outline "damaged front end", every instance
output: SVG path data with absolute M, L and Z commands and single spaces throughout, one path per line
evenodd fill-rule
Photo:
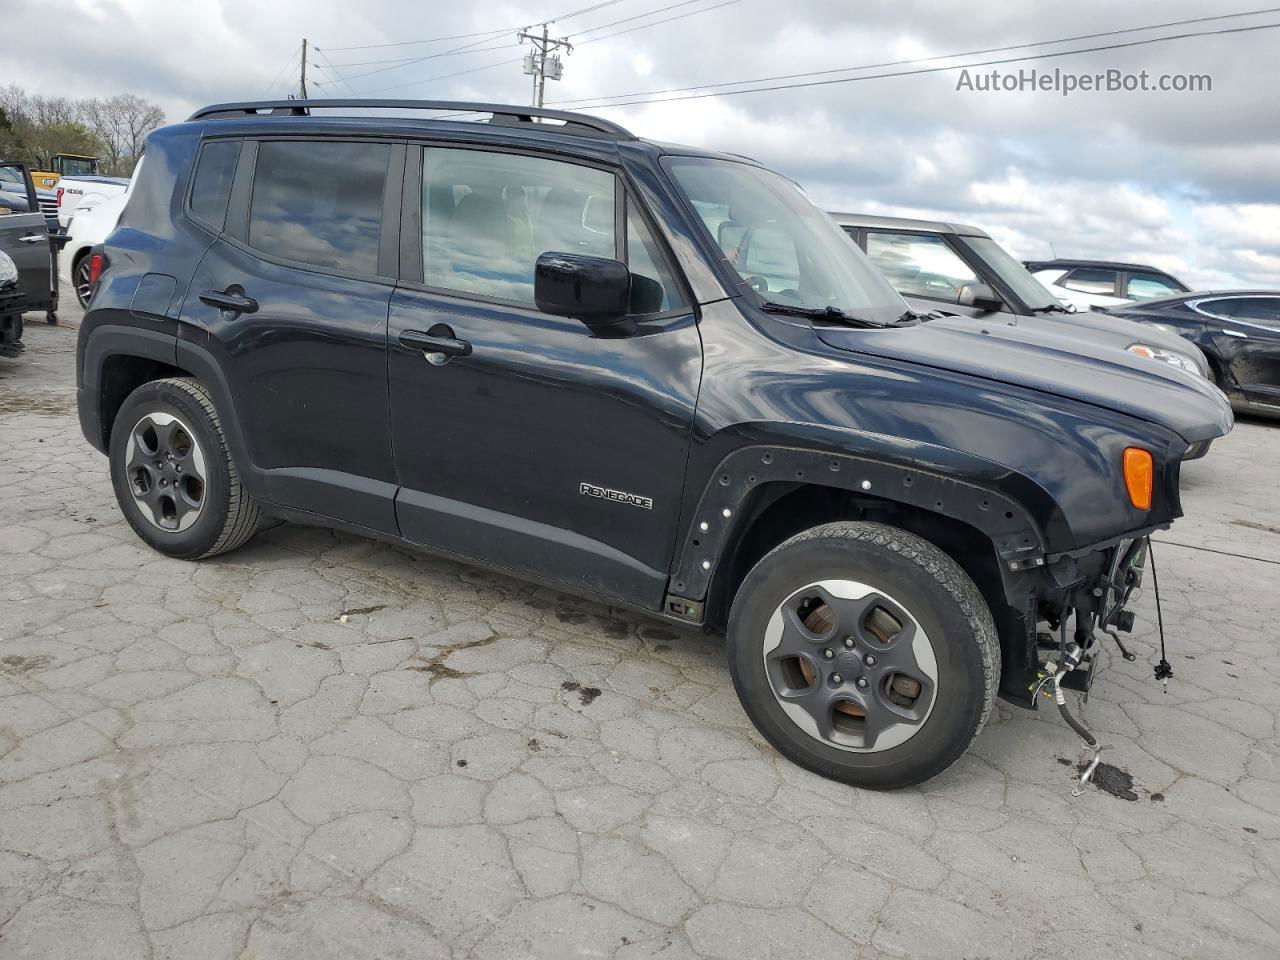
M 1162 614 L 1150 537 L 1143 536 L 1122 539 L 1106 548 L 1075 557 L 1063 557 L 1045 567 L 1041 586 L 1036 592 L 1036 629 L 1029 641 L 1029 663 L 1036 666 L 1022 677 L 1027 695 L 1022 705 L 1037 710 L 1044 699 L 1054 702 L 1064 721 L 1078 734 L 1091 754 L 1083 765 L 1082 774 L 1073 794 L 1077 796 L 1093 775 L 1100 761 L 1101 743 L 1069 709 L 1064 691 L 1078 691 L 1086 702 L 1096 674 L 1102 640 L 1109 637 L 1127 662 L 1138 659 L 1126 646 L 1120 634 L 1132 632 L 1135 621 L 1133 605 L 1141 594 L 1144 581 L 1150 567 L 1160 638 L 1160 659 L 1154 668 L 1155 679 L 1166 682 L 1173 674 L 1165 655 Z

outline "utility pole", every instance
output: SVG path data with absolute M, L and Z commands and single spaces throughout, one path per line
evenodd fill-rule
M 301 47 L 301 62 L 300 85 L 300 99 L 307 99 L 306 79 L 308 41 L 303 37 Z
M 548 23 L 542 23 L 540 34 L 525 32 L 517 34 L 521 43 L 528 39 L 534 49 L 524 57 L 524 72 L 533 76 L 533 106 L 541 108 L 544 102 L 545 84 L 547 79 L 560 80 L 563 74 L 563 67 L 559 54 L 550 52 L 562 48 L 568 53 L 572 53 L 572 46 L 567 39 L 553 39 L 548 36 Z

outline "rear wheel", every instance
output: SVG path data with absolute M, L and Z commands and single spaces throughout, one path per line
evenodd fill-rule
M 118 502 L 125 517 L 137 535 L 155 549 L 175 558 L 194 559 L 220 554 L 239 547 L 256 532 L 261 518 L 258 503 L 243 489 L 211 398 L 203 385 L 191 378 L 172 378 L 145 383 L 128 396 L 114 420 L 109 449 L 112 480 Z
M 86 252 L 75 261 L 72 272 L 72 280 L 77 300 L 82 309 L 86 309 L 92 292 L 91 275 L 91 256 Z
M 747 713 L 764 736 L 790 760 L 823 776 L 860 786 L 883 789 L 913 785 L 941 773 L 965 752 L 990 714 L 1000 671 L 999 645 L 991 615 L 975 584 L 953 560 L 922 538 L 890 526 L 858 521 L 823 525 L 793 537 L 764 557 L 746 577 L 735 598 L 729 623 L 729 656 L 734 683 Z

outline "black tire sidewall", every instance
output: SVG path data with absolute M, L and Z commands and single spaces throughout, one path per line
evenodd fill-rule
M 870 788 L 887 789 L 916 784 L 945 770 L 967 749 L 984 718 L 985 688 L 982 650 L 969 616 L 955 597 L 926 569 L 888 547 L 866 541 L 831 537 L 790 542 L 761 561 L 745 579 L 735 599 L 729 623 L 729 650 L 731 674 L 743 706 L 757 728 L 780 752 L 799 765 L 827 777 Z M 878 752 L 863 753 L 843 750 L 817 740 L 796 726 L 778 703 L 765 672 L 762 651 L 766 626 L 779 604 L 806 585 L 826 579 L 858 580 L 892 597 L 917 619 L 931 642 L 937 664 L 935 703 L 922 728 L 901 745 Z
M 203 406 L 187 392 L 171 382 L 157 381 L 140 386 L 127 398 L 114 419 L 109 446 L 110 473 L 118 504 L 127 521 L 138 536 L 157 551 L 176 558 L 189 559 L 200 557 L 212 549 L 224 529 L 230 506 L 230 478 L 224 449 Z M 144 415 L 158 412 L 174 415 L 187 426 L 202 450 L 206 467 L 204 503 L 200 516 L 184 531 L 165 531 L 155 526 L 134 500 L 125 470 L 125 455 L 130 431 Z

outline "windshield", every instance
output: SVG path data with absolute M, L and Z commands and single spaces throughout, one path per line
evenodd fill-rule
M 892 323 L 909 310 L 904 301 L 849 237 L 789 179 L 751 164 L 707 158 L 665 157 L 664 163 L 739 277 L 767 302 L 816 310 L 831 307 L 858 318 L 878 323 Z
M 1023 301 L 1027 308 L 1034 311 L 1048 307 L 1061 307 L 1060 301 L 1019 262 L 993 240 L 986 237 L 975 237 L 965 236 L 964 240 L 994 272 L 1004 284 L 1011 288 L 1017 297 Z

